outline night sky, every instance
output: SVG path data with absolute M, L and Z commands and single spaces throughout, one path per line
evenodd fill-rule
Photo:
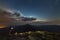
M 58 19 L 60 18 L 60 0 L 0 0 L 0 5 L 6 6 L 12 9 L 15 9 L 21 11 L 24 16 L 31 16 L 35 17 L 39 19 L 47 20 Z

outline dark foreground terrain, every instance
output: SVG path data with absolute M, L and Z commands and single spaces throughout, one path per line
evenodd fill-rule
M 28 25 L 14 25 L 7 27 L 9 28 L 0 29 L 0 40 L 60 40 L 60 26 L 58 25 L 42 25 L 34 26 L 30 25 L 26 24 Z

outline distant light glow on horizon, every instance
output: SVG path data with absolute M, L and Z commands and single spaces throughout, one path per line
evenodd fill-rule
M 5 28 L 6 26 L 7 25 L 0 24 L 0 28 Z
M 46 22 L 48 20 L 38 19 L 35 21 L 45 21 Z

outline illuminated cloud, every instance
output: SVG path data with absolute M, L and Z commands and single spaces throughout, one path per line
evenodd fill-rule
M 1 8 L 0 11 L 0 22 L 1 26 L 3 24 L 3 25 L 7 25 L 8 24 L 9 25 L 17 23 L 21 23 L 20 24 L 25 22 L 26 20 L 26 23 L 33 21 L 31 20 L 36 20 L 36 18 L 29 16 L 31 17 L 24 17 L 24 15 L 19 11 L 9 9 L 3 8 Z M 2 24 L 1 24 L 1 23 L 2 23 Z
M 17 10 L 17 13 L 20 13 L 21 16 L 24 16 L 21 12 Z

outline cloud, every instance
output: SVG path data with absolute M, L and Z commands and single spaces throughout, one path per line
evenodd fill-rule
M 6 9 L 6 8 L 0 8 L 0 25 L 5 25 L 6 26 L 6 25 L 12 25 L 12 24 L 21 24 L 22 23 L 23 24 L 23 23 L 25 24 L 28 23 L 29 20 L 31 22 L 32 20 L 36 20 L 36 18 L 33 18 L 33 17 L 32 18 L 31 17 L 24 17 L 24 15 L 20 11 L 12 10 L 11 9 Z M 18 19 L 18 20 L 15 20 Z M 26 22 L 25 21 L 26 21 Z M 25 23 L 24 22 L 25 22 Z
M 2 8 L 0 8 L 0 26 L 1 24 L 0 29 L 2 25 L 6 25 L 4 26 L 9 25 L 11 24 L 9 23 L 15 19 L 13 18 L 11 18 L 12 12 L 12 11 Z

